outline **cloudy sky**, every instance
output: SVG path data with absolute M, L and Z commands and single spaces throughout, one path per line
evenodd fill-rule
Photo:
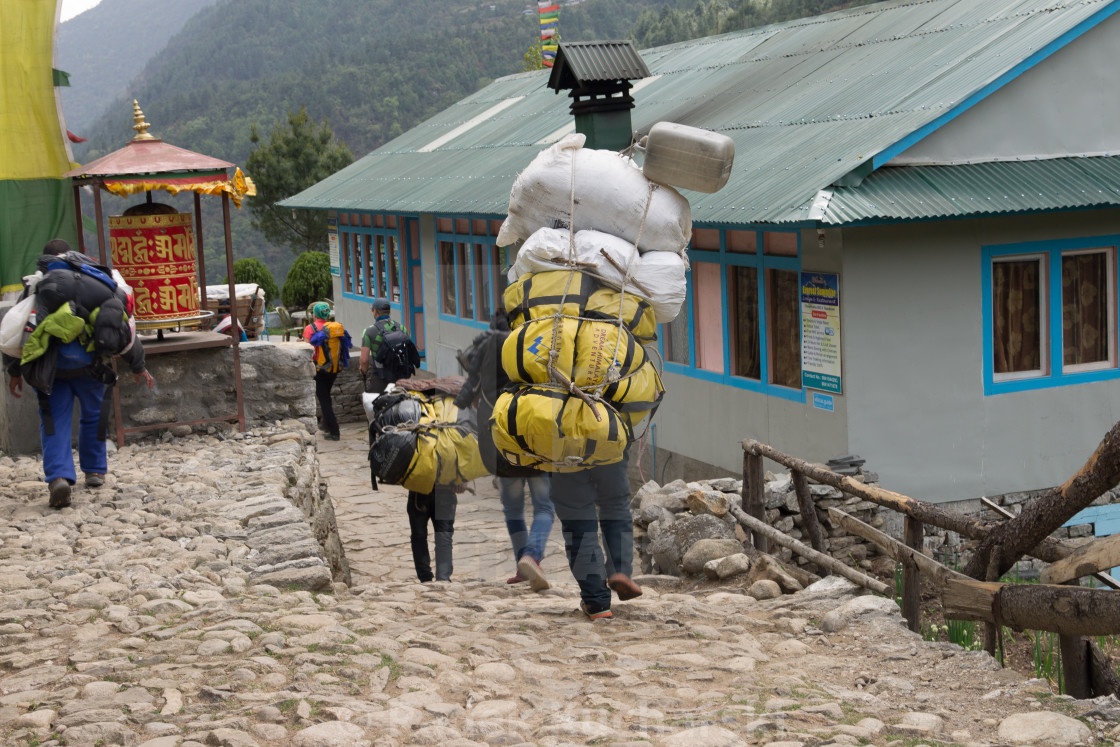
M 99 4 L 102 0 L 62 0 L 61 5 L 61 21 L 65 21 Z

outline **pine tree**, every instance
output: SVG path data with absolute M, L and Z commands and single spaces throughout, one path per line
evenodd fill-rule
M 347 166 L 353 161 L 353 155 L 346 145 L 336 140 L 328 123 L 317 124 L 310 119 L 305 108 L 301 107 L 297 113 L 289 111 L 286 123 L 275 124 L 267 143 L 262 143 L 256 124 L 252 125 L 250 137 L 253 149 L 246 163 L 247 170 L 257 186 L 257 195 L 248 201 L 254 228 L 260 230 L 271 244 L 286 246 L 296 253 L 312 250 L 325 252 L 327 243 L 326 212 L 317 210 L 294 210 L 278 207 L 275 203 L 292 196 Z

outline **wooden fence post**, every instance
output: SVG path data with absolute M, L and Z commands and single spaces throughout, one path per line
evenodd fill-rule
M 917 565 L 911 561 L 903 560 L 902 595 L 902 616 L 907 620 L 909 629 L 914 632 L 921 632 L 921 574 Z M 904 522 L 904 542 L 910 548 L 919 553 L 923 551 L 924 537 L 924 526 L 922 522 L 906 515 Z
M 805 475 L 793 469 L 793 482 L 798 500 L 803 527 L 813 549 L 819 552 L 824 552 L 823 540 L 820 526 L 815 509 L 815 505 Z
M 763 460 L 761 456 L 744 450 L 744 477 L 743 482 L 746 501 L 744 507 L 745 513 L 765 523 L 765 505 Z M 769 553 L 769 540 L 757 531 L 751 531 L 752 543 L 760 552 Z

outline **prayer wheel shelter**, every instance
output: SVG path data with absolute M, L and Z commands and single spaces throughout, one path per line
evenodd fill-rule
M 680 315 L 657 333 L 667 393 L 647 437 L 630 456 L 634 477 L 661 481 L 741 471 L 745 437 L 816 462 L 858 453 L 886 487 L 923 500 L 945 502 L 1048 488 L 1073 475 L 1120 416 L 1117 284 L 1120 217 L 1120 92 L 1110 78 L 1120 47 L 1120 0 L 1022 0 L 1013 4 L 931 0 L 920 3 L 883 3 L 639 51 L 648 73 L 630 86 L 632 126 L 638 138 L 662 121 L 713 130 L 734 140 L 736 159 L 727 186 L 712 195 L 685 191 L 693 215 L 688 296 Z M 337 317 L 352 330 L 365 327 L 372 298 L 387 298 L 426 353 L 426 368 L 438 376 L 459 373 L 455 356 L 490 320 L 516 248 L 496 245 L 514 180 L 538 153 L 578 128 L 565 99 L 548 86 L 550 73 L 546 69 L 502 77 L 281 205 L 327 211 Z
M 97 255 L 101 263 L 116 268 L 133 287 L 136 306 L 134 317 L 138 330 L 156 330 L 158 336 L 142 338 L 147 355 L 220 347 L 231 347 L 235 405 L 227 415 L 125 427 L 117 392 L 114 397 L 117 442 L 122 445 L 126 433 L 161 429 L 177 425 L 198 425 L 213 422 L 236 422 L 242 432 L 246 426 L 241 374 L 240 335 L 197 330 L 199 323 L 211 313 L 200 309 L 199 288 L 205 288 L 201 195 L 221 196 L 223 213 L 226 269 L 229 280 L 229 299 L 235 298 L 230 210 L 231 201 L 239 207 L 244 196 L 256 193 L 252 184 L 233 163 L 176 147 L 152 135 L 137 102 L 133 101 L 135 137 L 122 148 L 63 175 L 73 181 L 75 211 L 81 215 L 79 189 L 87 184 L 93 187 L 96 228 Z M 123 216 L 110 217 L 110 243 L 106 243 L 106 223 L 101 200 L 102 189 L 118 196 L 146 194 L 146 202 L 130 207 Z M 194 193 L 194 214 L 183 214 L 152 201 L 152 191 Z M 80 251 L 87 252 L 80 225 L 78 229 Z M 165 337 L 164 330 L 175 330 L 176 334 Z

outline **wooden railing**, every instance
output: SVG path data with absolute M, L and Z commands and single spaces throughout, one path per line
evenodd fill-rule
M 743 441 L 743 509 L 733 509 L 735 516 L 751 534 L 752 543 L 759 551 L 768 552 L 772 541 L 879 594 L 893 595 L 893 588 L 824 553 L 824 544 L 808 478 L 904 515 L 904 530 L 901 542 L 834 507 L 828 511 L 831 523 L 873 543 L 902 566 L 901 608 L 910 629 L 920 633 L 921 589 L 923 574 L 940 593 L 945 618 L 979 621 L 986 625 L 985 648 L 994 654 L 1001 627 L 1051 631 L 1060 634 L 1066 692 L 1078 698 L 1115 693 L 1120 695 L 1120 680 L 1107 664 L 1107 658 L 1087 636 L 1120 633 L 1120 583 L 1102 571 L 1120 564 L 1120 542 L 1110 537 L 1078 548 L 1047 536 L 1083 508 L 1120 483 L 1120 421 L 1109 432 L 1083 467 L 1066 483 L 1045 493 L 1015 517 L 989 502 L 1007 520 L 990 523 L 832 472 L 751 439 Z M 808 546 L 769 526 L 765 519 L 764 458 L 790 468 Z M 923 553 L 925 525 L 943 528 L 979 543 L 963 573 L 944 566 Z M 1025 554 L 1053 564 L 1044 577 L 1050 584 L 1015 586 L 997 580 Z M 1080 588 L 1078 578 L 1091 575 L 1108 589 Z

